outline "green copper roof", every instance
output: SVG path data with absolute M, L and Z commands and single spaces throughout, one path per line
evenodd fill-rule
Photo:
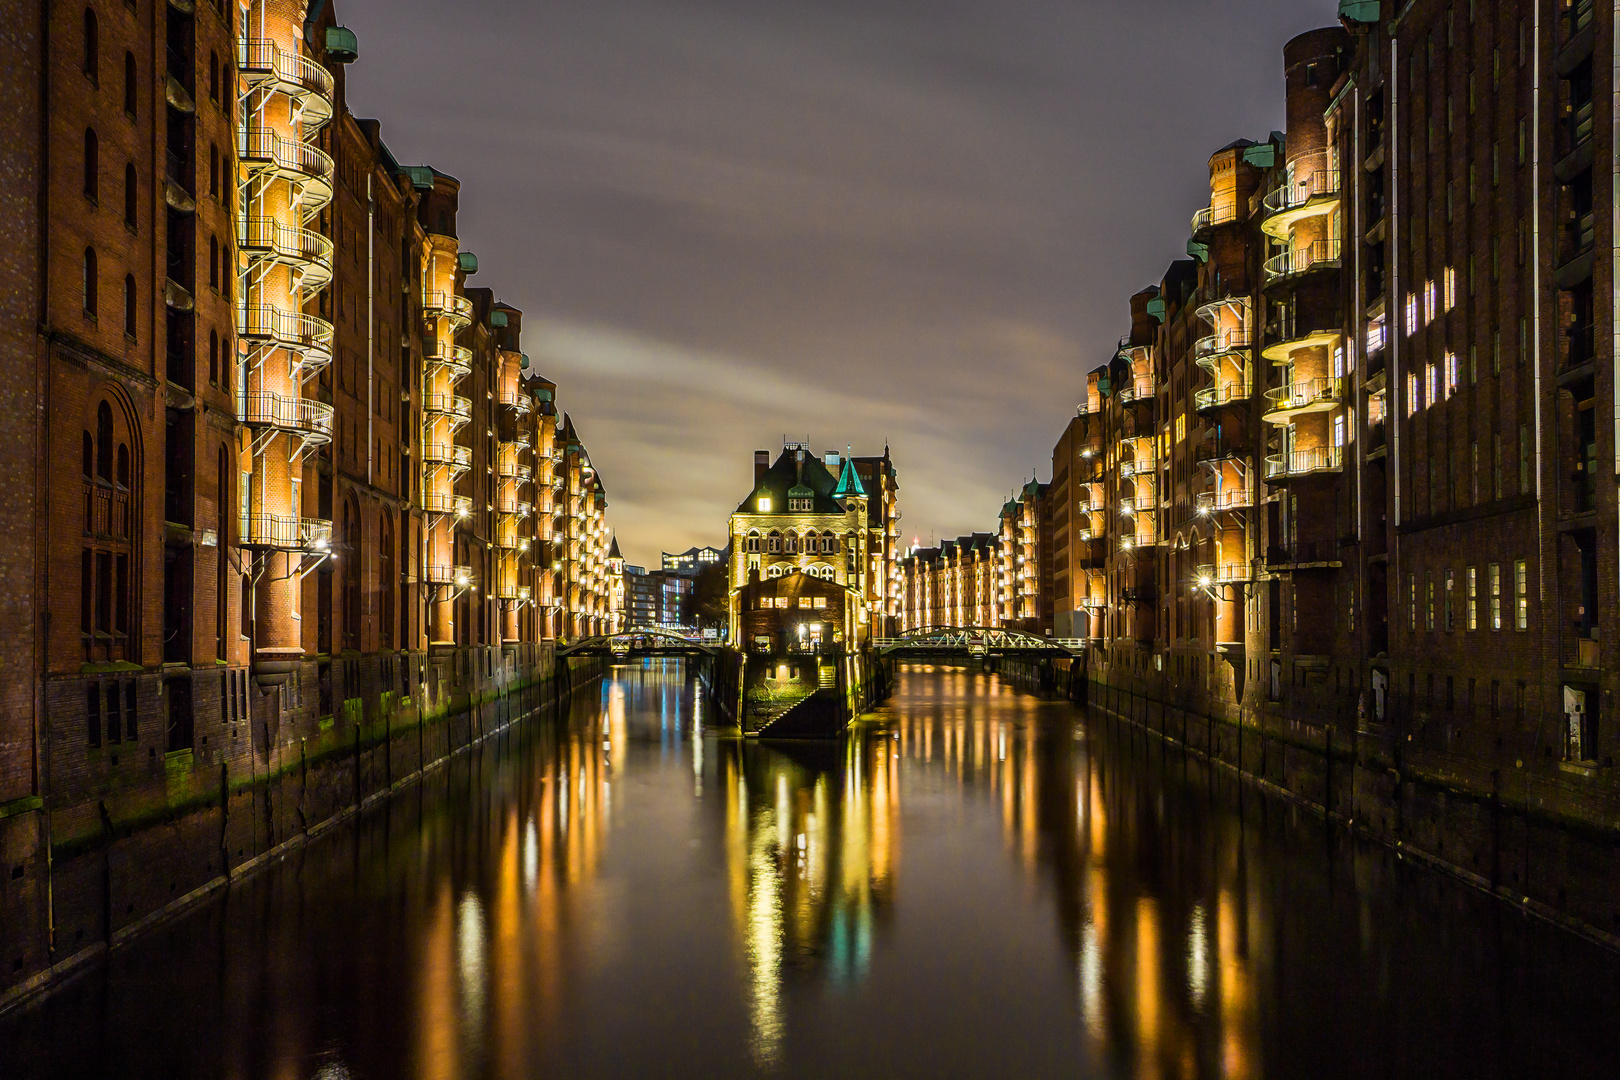
M 1376 0 L 1340 0 L 1339 7 L 1339 14 L 1342 18 L 1361 23 L 1376 23 L 1380 16 L 1380 3 Z
M 789 498 L 813 498 L 815 494 L 814 489 L 806 485 L 800 483 L 788 489 L 787 494 Z
M 1269 168 L 1274 166 L 1276 158 L 1276 148 L 1274 144 L 1267 143 L 1252 146 L 1247 149 L 1243 156 L 1243 162 L 1262 168 Z
M 1208 262 L 1209 258 L 1209 244 L 1193 240 L 1189 240 L 1187 244 L 1187 254 L 1200 262 Z
M 842 498 L 852 496 L 866 497 L 866 493 L 859 477 L 854 468 L 852 459 L 846 458 L 837 487 L 834 493 L 834 498 Z

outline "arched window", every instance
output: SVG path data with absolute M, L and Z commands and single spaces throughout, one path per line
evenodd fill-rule
M 122 661 L 135 656 L 133 625 L 139 608 L 134 599 L 137 558 L 132 507 L 140 504 L 132 487 L 136 484 L 135 435 L 126 411 L 104 396 L 95 405 L 94 422 L 83 430 L 81 450 L 87 520 L 81 550 L 81 627 L 84 656 L 87 662 Z
M 230 523 L 233 505 L 231 488 L 232 478 L 231 460 L 228 448 L 222 444 L 217 453 L 216 509 L 218 521 L 218 541 L 216 549 L 216 659 L 228 662 L 228 609 L 231 590 L 229 553 L 231 542 Z
M 83 17 L 83 73 L 99 86 L 99 32 L 97 16 L 92 8 L 86 7 Z
M 209 94 L 212 101 L 218 104 L 220 99 L 220 66 L 217 53 L 210 50 L 209 73 Z
M 96 451 L 96 468 L 97 476 L 104 480 L 111 481 L 114 451 L 113 436 L 113 416 L 110 404 L 103 400 L 97 410 Z
M 744 549 L 746 553 L 759 553 L 761 550 L 761 538 L 758 530 L 751 530 L 747 535 Z
M 132 52 L 126 52 L 124 67 L 125 80 L 124 95 L 124 110 L 131 119 L 135 118 L 137 111 L 136 61 Z
M 363 541 L 359 508 L 351 498 L 345 502 L 343 516 L 343 560 L 340 566 L 343 577 L 343 614 L 342 631 L 345 648 L 360 649 L 362 619 L 361 600 L 361 579 Z
M 211 385 L 218 385 L 219 375 L 220 359 L 218 354 L 219 342 L 217 331 L 211 329 L 209 336 L 209 380 Z
M 798 536 L 790 530 L 785 537 L 784 551 L 788 554 L 794 554 L 798 552 Z
M 137 288 L 135 279 L 133 275 L 126 275 L 124 286 L 124 328 L 126 335 L 132 339 L 136 337 L 137 331 Z
M 93 128 L 87 128 L 84 135 L 83 170 L 83 195 L 94 203 L 98 197 L 99 149 L 98 138 Z
M 131 163 L 126 163 L 124 182 L 124 221 L 126 226 L 133 231 L 137 229 L 138 180 L 135 166 Z
M 86 248 L 83 260 L 83 277 L 82 282 L 84 309 L 85 313 L 91 316 L 95 316 L 97 312 L 97 257 L 93 248 Z
M 773 530 L 767 538 L 767 553 L 778 554 L 782 552 L 782 537 L 780 532 Z
M 220 179 L 221 167 L 220 156 L 217 144 L 210 144 L 209 192 L 211 197 L 218 198 L 220 191 Z

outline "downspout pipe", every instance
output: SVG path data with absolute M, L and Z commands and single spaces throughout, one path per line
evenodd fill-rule
M 375 237 L 375 207 L 372 190 L 373 176 L 368 172 L 367 181 L 367 395 L 367 469 L 366 474 L 368 486 L 373 483 L 374 456 L 374 413 L 375 307 L 374 292 L 375 280 L 374 259 Z

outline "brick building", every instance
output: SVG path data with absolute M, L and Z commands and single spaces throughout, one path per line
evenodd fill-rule
M 498 696 L 526 684 L 549 639 L 616 626 L 605 493 L 581 442 L 521 350 L 521 311 L 468 284 L 478 265 L 455 235 L 460 184 L 432 168 L 399 165 L 374 122 L 349 111 L 344 74 L 358 47 L 329 2 L 201 0 L 197 4 L 94 1 L 44 5 L 0 31 L 8 112 L 3 161 L 9 227 L 0 245 L 0 368 L 8 411 L 0 452 L 18 544 L 1 563 L 7 693 L 0 705 L 0 894 L 0 998 L 273 849 L 301 827 L 342 807 L 338 796 L 284 795 L 287 771 L 354 747 L 381 747 L 391 777 L 466 737 L 469 695 Z M 401 725 L 413 729 L 410 755 L 389 741 Z M 444 721 L 442 746 L 415 728 Z M 127 870 L 139 860 L 166 867 L 154 876 Z
M 1615 774 L 1616 565 L 1620 565 L 1614 293 L 1620 276 L 1620 224 L 1610 177 L 1617 171 L 1614 11 L 1587 0 L 1345 2 L 1339 24 L 1292 39 L 1283 51 L 1286 130 L 1225 145 L 1209 159 L 1209 203 L 1194 215 L 1186 255 L 1130 301 L 1130 331 L 1111 360 L 1086 375 L 1082 404 L 1053 449 L 1052 568 L 1054 631 L 1088 639 L 1093 700 L 1433 857 L 1515 898 L 1611 934 L 1619 924 L 1612 853 L 1620 800 Z M 1003 541 L 1022 542 L 1028 514 L 1014 502 L 1003 513 Z M 1007 581 L 1026 577 L 1005 554 Z

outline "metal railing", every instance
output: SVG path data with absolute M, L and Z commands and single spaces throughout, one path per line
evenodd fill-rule
M 1265 391 L 1268 402 L 1268 412 L 1279 412 L 1302 409 L 1321 404 L 1335 404 L 1341 400 L 1343 393 L 1343 380 L 1336 377 L 1316 377 L 1297 380 L 1285 385 Z
M 1195 409 L 1201 411 L 1246 402 L 1252 393 L 1251 385 L 1246 381 L 1234 381 L 1196 391 L 1194 397 Z
M 472 501 L 470 497 L 439 491 L 423 492 L 422 503 L 423 509 L 429 513 L 450 514 L 460 517 L 470 516 L 472 508 Z
M 441 345 L 435 342 L 427 349 L 426 362 L 429 367 L 442 367 L 448 369 L 452 379 L 460 379 L 470 374 L 473 354 L 470 348 L 457 345 Z
M 1307 244 L 1301 247 L 1288 249 L 1266 260 L 1264 267 L 1265 278 L 1268 283 L 1290 276 L 1301 274 L 1318 266 L 1337 267 L 1341 262 L 1341 242 L 1337 239 L 1322 239 Z
M 1291 162 L 1287 174 L 1291 178 L 1264 196 L 1262 205 L 1266 215 L 1273 215 L 1301 207 L 1312 200 L 1337 195 L 1341 189 L 1341 175 L 1324 150 L 1303 155 Z
M 1219 564 L 1207 564 L 1198 566 L 1195 571 L 1195 581 L 1201 585 L 1225 584 L 1246 582 L 1252 579 L 1253 573 L 1250 564 L 1246 562 L 1228 562 Z
M 424 443 L 423 448 L 423 457 L 425 461 L 453 467 L 459 470 L 471 468 L 471 447 L 444 443 Z
M 1194 234 L 1216 226 L 1238 221 L 1237 209 L 1235 203 L 1233 205 L 1217 207 L 1212 205 L 1200 209 L 1193 215 L 1191 225 Z
M 334 332 L 333 324 L 318 317 L 269 305 L 254 305 L 239 309 L 238 330 L 241 338 L 258 341 L 301 354 L 307 366 L 322 366 L 330 362 Z
M 447 416 L 462 423 L 470 421 L 472 400 L 463 396 L 440 393 L 428 393 L 423 396 L 423 412 L 438 415 Z
M 326 153 L 314 145 L 287 138 L 269 128 L 243 128 L 239 138 L 239 155 L 243 163 L 273 168 L 286 178 L 317 182 L 328 187 L 332 184 L 335 170 L 333 159 Z
M 257 84 L 272 79 L 296 91 L 321 97 L 330 105 L 334 94 L 334 79 L 330 72 L 321 65 L 307 58 L 280 48 L 272 41 L 250 39 L 239 42 L 238 63 L 241 75 L 251 83 Z
M 528 464 L 504 458 L 497 463 L 497 474 L 504 479 L 516 479 L 520 481 L 529 481 L 532 477 L 532 469 Z
M 528 414 L 532 409 L 533 401 L 529 394 L 520 390 L 501 389 L 498 394 L 498 399 L 499 404 L 513 408 L 520 414 Z
M 1157 470 L 1158 462 L 1152 453 L 1146 455 L 1127 457 L 1120 460 L 1118 468 L 1119 476 L 1123 479 L 1152 473 Z
M 241 542 L 244 546 L 294 550 L 323 551 L 330 549 L 333 537 L 333 523 L 329 520 L 267 514 L 251 514 L 241 518 L 239 522 Z
M 471 323 L 473 315 L 472 303 L 466 297 L 453 293 L 438 291 L 425 291 L 423 302 L 424 310 L 428 317 L 441 316 L 464 325 Z
M 1274 479 L 1307 475 L 1318 472 L 1341 471 L 1343 466 L 1343 447 L 1319 447 L 1314 449 L 1297 450 L 1288 454 L 1267 456 L 1266 461 L 1266 475 L 1268 479 Z
M 1253 492 L 1245 485 L 1223 486 L 1216 491 L 1200 493 L 1196 496 L 1196 506 L 1199 511 L 1209 513 L 1251 508 L 1254 504 Z
M 1196 361 L 1249 348 L 1253 344 L 1251 331 L 1247 328 L 1242 328 L 1217 332 L 1198 339 L 1194 343 L 1193 354 Z
M 429 564 L 424 567 L 424 581 L 433 584 L 445 584 L 466 587 L 475 583 L 471 566 L 440 564 Z
M 274 391 L 250 391 L 244 394 L 242 422 L 250 426 L 270 427 L 297 432 L 309 436 L 323 436 L 329 440 L 333 428 L 334 406 L 312 399 L 288 396 Z
M 238 235 L 239 245 L 243 251 L 255 254 L 264 253 L 280 262 L 305 267 L 304 278 L 311 278 L 310 269 L 320 272 L 320 281 L 330 281 L 334 249 L 331 240 L 316 231 L 284 223 L 272 218 L 250 217 L 239 219 Z

